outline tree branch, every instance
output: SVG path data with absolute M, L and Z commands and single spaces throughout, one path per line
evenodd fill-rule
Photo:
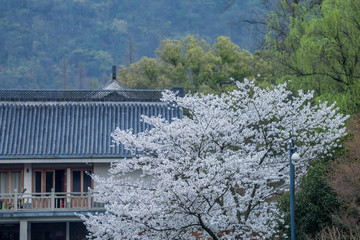
M 197 217 L 199 221 L 200 225 L 213 239 L 214 240 L 218 240 L 218 238 L 214 232 L 204 224 L 202 219 L 199 213 L 197 216 Z

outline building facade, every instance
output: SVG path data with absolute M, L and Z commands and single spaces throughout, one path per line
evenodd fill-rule
M 134 133 L 143 131 L 151 127 L 141 121 L 141 115 L 152 116 L 160 115 L 169 121 L 175 118 L 182 118 L 182 110 L 160 101 L 161 91 L 154 90 L 105 89 L 101 90 L 65 90 L 61 91 L 39 90 L 0 90 L 0 240 L 7 239 L 66 240 L 85 239 L 86 229 L 75 213 L 103 212 L 105 207 L 93 198 L 93 191 L 96 192 L 96 185 L 90 175 L 95 174 L 106 176 L 111 163 L 130 156 L 123 146 L 113 146 L 110 134 L 118 127 L 122 129 L 132 129 Z

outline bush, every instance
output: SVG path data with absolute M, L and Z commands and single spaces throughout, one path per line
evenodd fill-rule
M 295 195 L 295 233 L 297 239 L 305 239 L 308 237 L 313 237 L 325 227 L 331 225 L 332 223 L 331 213 L 338 208 L 338 202 L 335 194 L 331 192 L 326 180 L 327 168 L 326 163 L 320 162 L 313 166 L 309 171 L 307 175 L 303 178 Z M 284 223 L 279 223 L 279 227 L 285 235 L 290 236 L 290 193 L 286 193 L 279 199 L 278 206 L 283 215 Z

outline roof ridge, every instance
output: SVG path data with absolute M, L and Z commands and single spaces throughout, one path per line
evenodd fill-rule
M 135 90 L 131 89 L 111 90 L 18 90 L 13 89 L 9 90 L 0 90 L 0 101 L 128 101 L 151 102 L 159 102 L 162 96 L 163 90 L 149 90 L 139 89 Z

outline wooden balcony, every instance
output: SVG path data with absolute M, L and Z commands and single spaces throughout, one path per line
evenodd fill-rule
M 98 211 L 104 210 L 104 204 L 94 201 L 93 192 L 55 192 L 53 191 L 48 193 L 12 193 L 0 194 L 0 213 L 17 212 L 23 212 L 46 211 Z

